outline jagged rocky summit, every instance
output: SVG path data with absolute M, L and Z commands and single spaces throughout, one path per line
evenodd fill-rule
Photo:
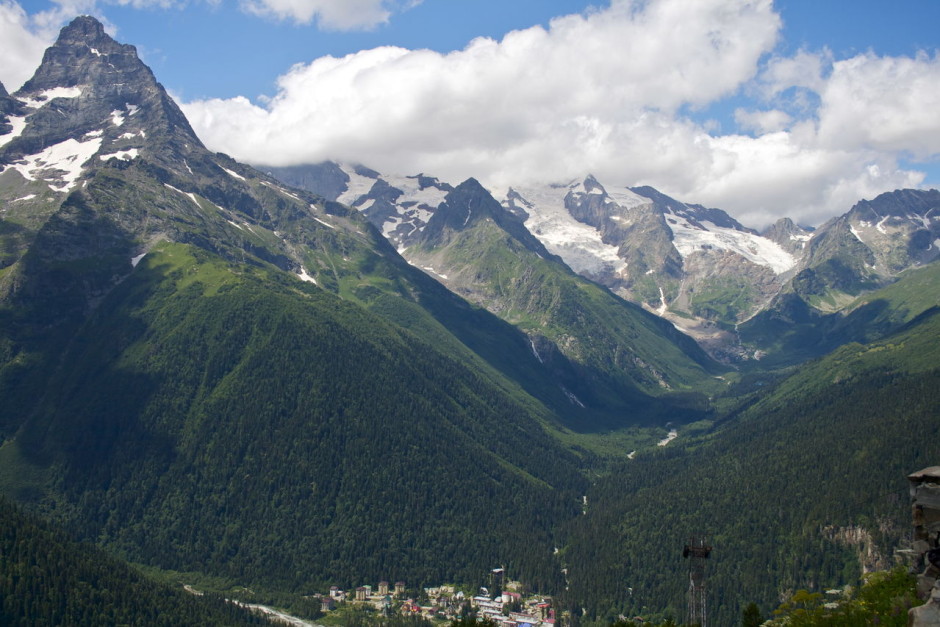
M 563 184 L 510 188 L 504 196 L 494 195 L 544 246 L 576 272 L 606 286 L 619 295 L 667 319 L 695 337 L 715 355 L 732 361 L 752 355 L 752 348 L 741 346 L 735 327 L 763 312 L 792 308 L 794 296 L 810 311 L 823 315 L 839 311 L 860 294 L 893 281 L 901 271 L 936 260 L 940 230 L 938 191 L 899 190 L 860 203 L 846 214 L 814 230 L 784 217 L 761 234 L 743 225 L 722 210 L 678 201 L 651 187 L 608 189 L 592 175 Z M 290 183 L 327 195 L 363 212 L 407 258 L 413 258 L 426 226 L 454 187 L 428 175 L 388 176 L 362 166 L 326 162 L 317 165 L 286 168 L 262 168 Z

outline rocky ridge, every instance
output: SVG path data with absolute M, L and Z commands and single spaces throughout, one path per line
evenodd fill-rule
M 859 204 L 846 214 L 813 231 L 783 218 L 762 233 L 746 227 L 721 210 L 675 200 L 650 187 L 608 189 L 592 175 L 563 184 L 510 188 L 500 201 L 544 246 L 576 272 L 677 325 L 719 358 L 734 361 L 752 356 L 754 347 L 741 347 L 735 327 L 762 312 L 793 308 L 793 296 L 821 315 L 839 311 L 864 291 L 885 285 L 906 269 L 937 259 L 940 202 L 936 191 L 899 190 Z M 275 176 L 302 176 L 289 180 L 361 210 L 409 260 L 420 235 L 453 187 L 425 174 L 411 177 L 386 176 L 364 167 L 328 162 L 286 170 L 270 169 Z M 329 172 L 329 184 L 311 175 Z

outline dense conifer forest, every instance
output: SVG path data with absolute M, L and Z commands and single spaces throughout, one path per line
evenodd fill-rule
M 896 561 L 894 550 L 905 546 L 912 526 L 906 475 L 940 459 L 940 348 L 935 340 L 940 319 L 929 315 L 922 323 L 870 345 L 851 344 L 779 381 L 752 379 L 755 391 L 737 397 L 711 436 L 632 459 L 596 483 L 588 493 L 589 513 L 570 524 L 571 539 L 564 558 L 569 567 L 569 597 L 588 600 L 586 620 L 603 623 L 656 608 L 681 620 L 685 611 L 688 563 L 682 559 L 682 548 L 692 534 L 706 534 L 714 550 L 708 564 L 709 603 L 719 624 L 728 624 L 752 601 L 767 615 L 788 595 L 801 588 L 814 592 L 856 583 L 864 568 L 890 568 Z
M 0 496 L 0 624 L 11 626 L 126 625 L 146 627 L 265 625 L 269 622 L 217 596 L 207 595 L 198 596 L 156 582 L 95 547 L 75 542 L 63 532 L 23 512 Z

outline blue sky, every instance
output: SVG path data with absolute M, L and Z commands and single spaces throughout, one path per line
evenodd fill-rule
M 204 143 L 244 161 L 279 165 L 332 159 L 357 161 L 391 174 L 425 172 L 455 183 L 473 175 L 498 192 L 513 184 L 567 180 L 593 172 L 607 186 L 649 184 L 684 200 L 722 207 L 750 226 L 762 227 L 784 214 L 810 225 L 847 210 L 856 200 L 899 187 L 940 185 L 940 2 L 933 0 L 619 0 L 588 2 L 581 0 L 88 0 L 30 1 L 0 0 L 0 78 L 11 91 L 29 75 L 60 26 L 77 13 L 90 13 L 102 19 L 119 42 L 132 43 L 184 109 Z

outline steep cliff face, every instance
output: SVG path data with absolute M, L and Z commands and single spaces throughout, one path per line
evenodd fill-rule
M 138 59 L 134 46 L 117 43 L 105 33 L 100 23 L 89 17 L 80 17 L 64 28 L 55 44 L 48 49 L 38 70 L 13 96 L 25 105 L 29 122 L 23 132 L 7 144 L 3 159 L 8 162 L 71 139 L 88 142 L 96 139 L 99 145 L 115 152 L 147 149 L 148 144 L 158 140 L 171 150 L 153 151 L 153 156 L 180 157 L 202 146 L 182 112 L 156 80 L 149 68 Z M 142 130 L 160 135 L 148 143 Z
M 807 242 L 811 239 L 813 231 L 801 227 L 788 218 L 781 218 L 765 231 L 762 235 L 780 246 L 784 250 L 798 259 L 801 258 L 806 247 Z

